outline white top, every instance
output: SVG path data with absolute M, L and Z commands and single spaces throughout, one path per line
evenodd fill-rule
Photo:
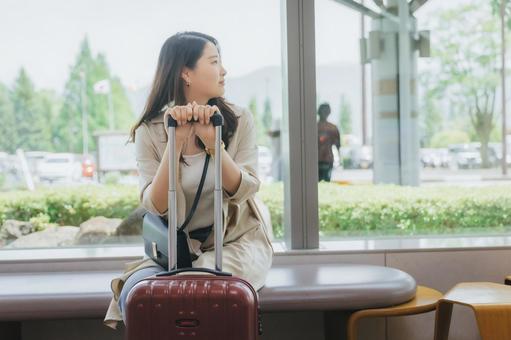
M 207 174 L 205 180 L 202 192 L 195 212 L 186 229 L 189 231 L 211 225 L 214 223 L 214 159 L 211 157 L 209 161 Z M 188 165 L 180 162 L 181 183 L 186 199 L 186 216 L 188 216 L 193 203 L 202 174 L 206 155 L 205 151 L 192 155 L 182 155 Z

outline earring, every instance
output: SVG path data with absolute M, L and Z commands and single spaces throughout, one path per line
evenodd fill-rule
M 188 86 L 190 86 L 190 83 L 188 82 L 185 84 Z

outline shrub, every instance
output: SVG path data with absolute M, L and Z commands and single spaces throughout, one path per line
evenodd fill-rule
M 436 148 L 443 148 L 447 147 L 451 144 L 455 144 L 468 143 L 470 142 L 470 136 L 466 132 L 458 130 L 445 130 L 440 132 L 439 132 L 432 136 L 431 141 L 431 147 Z
M 81 186 L 77 187 L 61 187 L 40 189 L 34 192 L 24 191 L 9 192 L 0 194 L 0 225 L 7 219 L 14 219 L 28 221 L 33 217 L 41 214 L 49 216 L 49 223 L 56 223 L 60 225 L 72 225 L 76 226 L 92 217 L 99 216 L 122 218 L 127 217 L 138 205 L 137 188 L 130 186 Z
M 500 230 L 511 225 L 511 185 L 479 187 L 434 186 L 420 187 L 406 187 L 391 185 L 342 186 L 332 183 L 320 182 L 319 187 L 319 212 L 320 232 L 323 236 L 376 235 L 402 235 L 435 234 L 492 230 Z M 0 226 L 6 219 L 31 220 L 41 229 L 53 223 L 60 225 L 78 225 L 92 217 L 99 216 L 114 218 L 125 218 L 139 205 L 137 186 L 118 185 L 114 186 L 83 186 L 71 188 L 52 188 L 42 189 L 35 192 L 19 191 L 0 193 Z M 273 183 L 262 185 L 258 194 L 270 210 L 275 238 L 283 237 L 283 183 Z

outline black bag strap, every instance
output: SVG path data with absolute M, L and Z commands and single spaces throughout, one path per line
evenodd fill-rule
M 189 213 L 183 224 L 177 231 L 179 232 L 183 230 L 187 226 L 196 210 L 202 191 L 205 180 L 206 174 L 207 174 L 208 166 L 210 158 L 210 154 L 206 154 L 206 156 L 203 169 L 202 175 L 193 203 Z

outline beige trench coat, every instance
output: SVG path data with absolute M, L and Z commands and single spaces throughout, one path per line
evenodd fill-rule
M 258 291 L 264 284 L 267 273 L 271 266 L 274 252 L 271 242 L 271 221 L 261 213 L 262 201 L 255 195 L 261 185 L 257 173 L 257 151 L 255 129 L 252 115 L 248 110 L 235 105 L 229 105 L 238 118 L 238 126 L 226 150 L 240 168 L 241 172 L 241 182 L 238 189 L 232 196 L 224 190 L 223 197 L 223 270 L 248 281 Z M 152 189 L 152 182 L 167 146 L 167 134 L 164 130 L 163 113 L 147 123 L 143 123 L 136 131 L 135 140 L 136 157 L 139 174 L 140 204 L 155 214 L 164 215 L 168 212 L 159 214 L 152 202 L 149 194 Z M 111 281 L 112 296 L 103 324 L 116 330 L 118 322 L 123 320 L 117 303 L 125 280 L 136 271 L 146 267 L 158 265 L 145 255 L 144 258 L 126 263 L 124 273 Z M 215 269 L 214 237 L 212 232 L 202 244 L 198 240 L 187 238 L 192 257 L 192 266 Z M 179 179 L 176 186 L 178 226 L 182 224 L 185 218 L 186 210 L 185 196 Z M 176 155 L 176 164 L 179 164 L 180 150 Z M 179 166 L 176 166 L 177 178 L 180 179 Z

